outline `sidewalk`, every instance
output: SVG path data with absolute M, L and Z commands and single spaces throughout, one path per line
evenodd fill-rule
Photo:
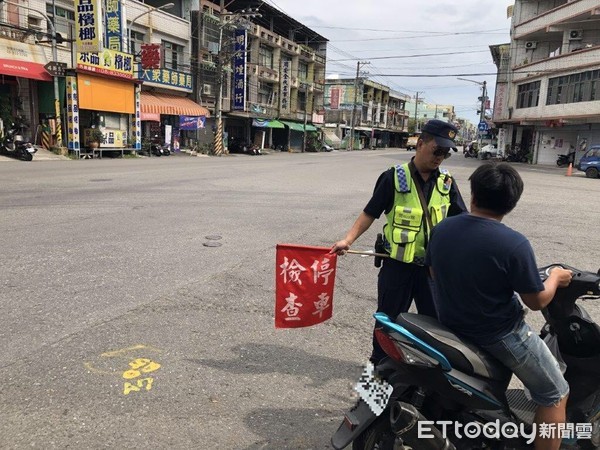
M 36 153 L 34 154 L 32 162 L 38 161 L 61 160 L 71 160 L 66 156 L 58 155 L 50 151 L 40 147 L 37 147 L 38 149 Z M 22 162 L 20 160 L 2 155 L 0 155 L 0 162 Z

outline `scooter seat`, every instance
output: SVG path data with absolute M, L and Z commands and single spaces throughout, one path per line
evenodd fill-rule
M 396 323 L 402 326 L 424 342 L 431 346 L 443 354 L 454 368 L 469 375 L 474 375 L 498 381 L 508 380 L 511 376 L 511 371 L 498 360 L 488 353 L 471 343 L 460 338 L 449 329 L 432 317 L 410 313 L 402 313 L 396 318 Z

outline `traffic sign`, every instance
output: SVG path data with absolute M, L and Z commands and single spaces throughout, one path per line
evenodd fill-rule
M 484 132 L 489 130 L 489 126 L 487 122 L 483 121 L 480 121 L 478 125 L 478 130 Z
M 51 62 L 47 63 L 44 67 L 49 74 L 53 76 L 63 77 L 65 75 L 67 67 L 67 64 L 65 63 L 51 61 Z

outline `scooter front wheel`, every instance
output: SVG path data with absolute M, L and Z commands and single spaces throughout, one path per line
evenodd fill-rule
M 21 159 L 24 161 L 32 161 L 33 157 L 34 156 L 30 153 L 26 151 L 21 154 Z

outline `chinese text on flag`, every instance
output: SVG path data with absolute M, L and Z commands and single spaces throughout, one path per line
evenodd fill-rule
M 332 317 L 332 305 L 337 255 L 328 253 L 330 248 L 293 245 L 287 244 L 278 244 L 276 252 L 276 293 L 275 324 L 276 328 L 293 328 L 311 326 L 323 322 Z

